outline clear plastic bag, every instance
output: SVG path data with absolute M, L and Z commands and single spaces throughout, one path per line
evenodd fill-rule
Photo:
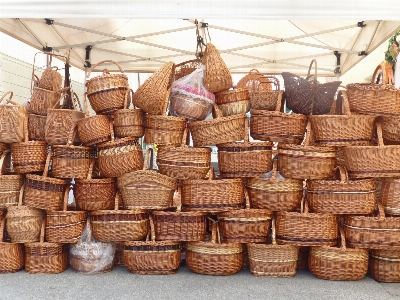
M 204 69 L 204 64 L 201 68 L 197 69 L 188 75 L 179 79 L 172 84 L 169 105 L 169 111 L 172 116 L 181 116 L 185 117 L 190 121 L 195 121 L 204 120 L 211 112 L 215 99 L 214 94 L 207 91 L 203 85 Z

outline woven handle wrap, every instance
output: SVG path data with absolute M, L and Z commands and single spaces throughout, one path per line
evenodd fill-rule
M 215 102 L 213 105 L 215 111 L 216 117 L 217 118 L 222 118 L 223 116 L 222 111 L 219 109 L 217 104 Z
M 8 153 L 12 152 L 10 151 L 12 150 L 8 149 L 4 151 L 1 156 L 0 161 L 0 175 L 3 175 L 2 171 L 3 169 L 3 164 Z
M 46 160 L 45 168 L 44 169 L 43 173 L 43 177 L 47 177 L 48 175 L 48 171 L 50 162 L 52 155 L 52 151 L 51 149 L 48 153 Z
M 311 75 L 310 76 L 311 69 L 314 63 L 315 63 L 314 77 L 313 79 L 316 83 L 317 79 L 317 63 L 316 59 L 313 59 L 310 64 L 308 71 L 308 73 L 306 79 L 307 80 L 309 79 Z
M 312 133 L 311 126 L 311 122 L 312 121 L 308 120 L 306 130 L 306 135 L 305 137 L 304 146 L 309 146 L 312 139 L 311 138 Z
M 303 214 L 307 214 L 309 213 L 309 209 L 307 201 L 306 202 L 305 197 L 304 194 L 301 200 L 301 213 Z
M 337 170 L 339 171 L 339 175 L 340 183 L 347 183 L 348 181 L 348 173 L 346 169 L 342 166 L 337 166 L 336 169 Z
M 72 94 L 72 99 L 73 97 L 72 102 L 71 100 L 74 110 L 83 112 L 82 107 L 80 102 L 79 97 L 74 91 Z M 79 107 L 79 109 L 77 109 L 77 103 Z
M 124 109 L 128 109 L 131 103 L 130 99 L 129 98 L 130 93 L 131 95 L 131 100 L 133 97 L 134 93 L 132 89 L 128 89 L 125 95 L 124 102 Z M 135 105 L 132 106 L 136 109 Z
M 351 113 L 348 100 L 347 92 L 345 91 L 340 91 L 342 95 L 342 113 L 348 116 L 351 116 Z
M 273 215 L 271 223 L 272 231 L 272 245 L 276 245 L 277 244 L 276 239 L 276 234 L 275 215 Z
M 87 78 L 89 78 L 91 73 L 95 68 L 101 64 L 106 63 L 112 63 L 116 65 L 119 69 L 121 73 L 125 73 L 124 72 L 120 65 L 116 62 L 112 60 L 103 60 L 105 61 L 101 61 L 94 65 L 89 71 L 87 75 Z M 103 75 L 109 73 L 107 69 L 104 69 L 103 71 Z
M 249 120 L 246 116 L 244 130 L 244 147 L 247 147 L 249 143 Z
M 10 96 L 8 100 L 6 101 L 10 103 L 11 103 L 11 102 L 11 100 L 13 96 L 13 92 L 10 90 L 8 91 L 4 94 L 3 95 L 0 99 L 0 103 L 2 102 L 6 95 L 10 94 Z M 11 104 L 14 104 L 15 106 L 16 102 L 15 104 L 13 103 Z
M 121 191 L 117 191 L 115 198 L 115 203 L 114 210 L 117 211 L 119 210 L 120 192 Z
M 25 187 L 25 185 L 24 183 L 21 187 L 19 196 L 18 207 L 21 207 L 22 206 L 23 198 L 24 191 Z
M 153 243 L 157 242 L 155 240 L 156 237 L 155 236 L 155 229 L 154 224 L 153 217 L 150 213 L 149 218 L 150 228 L 151 242 Z
M 218 244 L 220 244 L 221 243 L 220 238 L 218 223 L 219 222 L 212 219 L 213 218 L 208 217 L 209 222 L 210 220 L 211 226 L 211 243 L 215 244 L 218 240 Z
M 272 180 L 276 180 L 277 173 L 278 167 L 278 155 L 275 155 L 273 159 L 273 165 L 271 177 Z
M 180 148 L 181 146 L 182 148 L 187 146 L 187 141 L 188 129 L 189 128 L 185 127 L 182 137 Z
M 248 192 L 246 188 L 242 189 L 244 190 L 245 201 L 245 205 L 246 209 L 250 209 L 250 201 Z
M 376 203 L 378 207 L 378 219 L 381 220 L 385 219 L 385 213 L 383 205 L 380 202 L 376 202 Z
M 69 195 L 71 188 L 71 186 L 67 186 L 64 194 L 63 205 L 63 212 L 66 212 L 67 211 L 68 203 Z
M 84 101 L 83 101 L 85 113 L 85 118 L 88 118 L 90 116 L 89 111 L 87 100 L 87 94 L 86 91 L 83 95 Z

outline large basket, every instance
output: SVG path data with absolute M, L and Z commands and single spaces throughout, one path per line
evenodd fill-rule
M 148 231 L 148 219 L 149 217 L 147 211 L 138 209 L 132 210 L 119 210 L 119 205 L 120 195 L 117 191 L 114 210 L 103 210 L 91 211 L 90 215 L 92 226 L 92 232 L 95 239 L 101 242 L 119 242 L 143 240 L 146 236 Z
M 157 165 L 160 173 L 179 180 L 190 179 L 203 179 L 207 174 L 211 165 L 211 148 L 206 147 L 198 148 L 186 146 L 188 129 L 186 128 L 184 132 L 180 146 L 165 146 L 159 147 L 157 155 Z
M 369 214 L 374 213 L 376 197 L 376 188 L 375 179 L 369 179 L 349 180 L 347 172 L 343 167 L 339 166 L 340 178 L 339 180 L 307 180 L 307 197 L 311 210 L 317 213 L 342 214 Z
M 400 216 L 400 178 L 377 178 L 376 181 L 377 192 L 376 195 L 377 201 L 381 203 L 384 208 L 385 213 L 394 216 Z
M 23 175 L 19 174 L 4 174 L 4 163 L 6 158 L 9 157 L 11 150 L 7 150 L 2 153 L 0 159 L 0 209 L 5 209 L 10 206 L 14 206 L 18 204 L 19 194 L 24 181 Z
M 400 217 L 385 217 L 383 206 L 378 202 L 378 217 L 370 216 L 344 216 L 344 226 L 347 244 L 351 247 L 357 248 L 374 249 L 383 249 L 400 250 Z
M 109 60 L 105 60 L 99 62 L 92 67 L 87 74 L 87 78 L 89 78 L 92 71 L 101 64 L 106 63 L 112 63 L 116 65 L 122 74 L 110 74 L 108 69 L 104 69 L 102 75 L 92 78 L 87 80 L 86 85 L 88 98 L 92 108 L 98 114 L 113 114 L 116 110 L 124 108 L 124 101 L 126 92 L 129 90 L 128 77 L 124 73 L 123 69 L 115 61 Z
M 302 200 L 301 207 L 301 212 L 276 212 L 276 220 L 277 240 L 278 244 L 287 244 L 299 246 L 333 246 L 337 244 L 338 232 L 338 216 L 331 214 L 325 214 L 309 213 L 307 201 Z
M 244 189 L 242 180 L 238 178 L 234 179 L 218 179 L 214 180 L 214 171 L 213 167 L 210 167 L 208 180 L 196 179 L 182 181 L 182 211 L 198 211 L 215 213 L 220 212 L 229 211 L 242 208 L 244 207 Z
M 258 82 L 253 89 L 251 97 L 251 103 L 252 109 L 261 110 L 267 110 L 272 111 L 276 109 L 277 103 L 282 101 L 283 92 L 280 88 L 279 80 L 273 76 L 262 76 L 258 81 Z M 274 84 L 275 90 L 271 90 L 271 86 L 272 82 Z
M 400 250 L 385 249 L 387 250 L 373 250 L 370 252 L 369 267 L 369 275 L 374 279 L 381 282 L 400 282 Z
M 237 114 L 246 113 L 250 110 L 251 101 L 250 98 L 250 94 L 248 88 L 235 88 L 231 90 L 222 91 L 215 94 L 215 102 L 218 106 L 224 116 L 237 115 Z
M 24 140 L 24 123 L 27 118 L 27 112 L 26 108 L 12 101 L 11 100 L 13 95 L 13 91 L 7 91 L 0 99 L 0 103 L 2 102 L 6 95 L 10 94 L 9 99 L 7 99 L 7 104 L 0 104 L 0 143 L 11 143 L 20 142 Z
M 124 250 L 124 263 L 129 272 L 136 274 L 149 275 L 156 274 L 160 274 L 164 275 L 169 274 L 175 274 L 178 270 L 181 258 L 181 246 L 179 242 L 169 241 L 160 241 L 156 242 L 154 226 L 152 216 L 150 216 L 150 224 L 151 242 L 149 239 L 149 234 L 146 241 L 127 242 L 123 243 Z
M 380 123 L 376 123 L 378 138 L 378 146 L 348 146 L 343 148 L 343 151 L 345 159 L 345 166 L 348 171 L 350 178 L 359 178 L 382 177 L 400 177 L 400 161 L 398 158 L 400 154 L 400 145 L 384 145 L 382 135 L 382 131 Z
M 247 182 L 246 187 L 249 194 L 251 208 L 264 209 L 275 211 L 292 211 L 299 207 L 303 193 L 303 180 L 284 178 L 277 178 L 277 159 L 273 159 L 273 164 L 272 173 L 270 178 L 261 177 L 255 178 L 250 178 Z
M 125 96 L 124 104 L 124 108 L 119 110 L 115 111 L 113 116 L 114 118 L 114 126 L 115 136 L 119 138 L 130 137 L 140 138 L 143 137 L 144 133 L 145 120 L 144 118 L 145 114 L 143 110 L 134 108 L 129 110 L 130 100 L 129 96 L 131 92 L 133 97 L 133 90 L 128 90 Z
M 252 138 L 259 140 L 295 144 L 300 144 L 303 140 L 306 129 L 307 122 L 307 118 L 305 115 L 297 114 L 288 114 L 281 111 L 282 105 L 282 101 L 277 101 L 275 111 L 270 111 L 253 109 L 251 110 L 250 125 L 250 134 Z
M 245 123 L 246 118 L 246 114 L 240 114 L 231 116 L 223 117 L 222 113 L 219 109 L 215 103 L 214 106 L 215 112 L 217 118 L 211 120 L 207 120 L 194 122 L 188 124 L 193 139 L 193 143 L 194 147 L 200 147 L 224 143 L 235 142 L 233 141 L 241 140 L 243 134 Z
M 345 115 L 334 115 L 310 116 L 310 120 L 312 125 L 314 141 L 317 146 L 331 146 L 370 145 L 372 139 L 375 116 L 365 115 L 356 115 L 351 113 L 349 108 L 347 95 L 346 91 L 341 91 L 338 96 L 338 100 L 343 94 L 342 105 L 342 110 Z
M 258 87 L 260 82 L 263 81 L 266 83 L 268 83 L 269 80 L 262 74 L 256 69 L 253 69 L 249 71 L 249 73 L 239 80 L 237 84 L 237 88 L 242 88 L 246 87 L 249 89 L 250 95 L 251 96 L 253 96 L 253 94 Z M 265 90 L 272 90 L 272 86 L 270 82 L 269 84 L 264 84 L 260 87 L 260 89 Z
M 145 117 L 145 128 L 144 143 L 148 144 L 167 145 L 177 146 L 181 144 L 182 137 L 186 127 L 187 119 L 184 117 L 167 116 L 159 115 L 153 115 L 147 114 Z
M 170 88 L 174 78 L 175 66 L 174 62 L 168 62 L 160 69 L 154 73 L 137 89 L 135 93 L 132 97 L 132 103 L 147 113 L 155 115 L 164 115 L 166 112 L 170 92 Z
M 218 149 L 218 166 L 221 177 L 226 178 L 253 177 L 258 177 L 271 170 L 272 164 L 271 165 L 272 149 L 272 143 L 268 142 L 249 142 L 249 132 L 248 119 L 245 119 L 244 142 L 239 142 L 220 144 L 217 145 Z
M 333 102 L 335 94 L 342 81 L 335 81 L 322 84 L 317 81 L 317 61 L 313 59 L 309 67 L 307 76 L 305 79 L 288 72 L 283 72 L 282 76 L 284 80 L 286 101 L 287 107 L 296 113 L 307 115 L 320 115 L 329 113 Z M 314 62 L 315 64 L 315 69 L 314 76 L 310 76 L 310 72 Z
M 45 133 L 47 116 L 45 115 L 39 115 L 28 113 L 28 132 L 29 140 L 41 141 L 45 141 Z
M 83 231 L 86 223 L 87 214 L 86 211 L 67 211 L 68 201 L 70 188 L 67 187 L 64 197 L 63 207 L 63 211 L 54 211 L 46 213 L 46 234 L 45 232 L 46 241 L 56 243 L 74 243 L 78 242 L 81 237 Z
M 175 179 L 159 173 L 153 169 L 153 149 L 149 148 L 147 151 L 145 160 L 143 170 L 140 170 L 125 174 L 118 178 L 118 184 L 122 197 L 123 205 L 125 209 L 163 210 L 169 207 L 173 199 L 174 193 L 177 188 L 177 180 Z M 147 170 L 148 161 L 150 161 L 150 168 Z
M 24 254 L 23 245 L 19 243 L 12 243 L 4 242 L 4 238 L 5 226 L 6 218 L 0 221 L 0 274 L 16 272 L 20 270 L 24 267 Z
M 60 104 L 60 100 L 63 95 L 70 88 L 68 87 L 64 88 L 57 91 L 49 90 L 37 87 L 35 87 L 32 94 L 29 106 L 29 112 L 33 114 L 41 115 L 46 116 L 48 108 L 57 108 Z
M 346 248 L 345 236 L 342 228 L 340 228 L 341 240 L 340 248 L 334 247 L 311 247 L 309 258 L 309 269 L 312 274 L 318 278 L 329 280 L 340 280 L 353 281 L 362 279 L 367 274 L 368 268 L 368 261 L 369 255 L 368 250 L 362 249 L 354 249 Z

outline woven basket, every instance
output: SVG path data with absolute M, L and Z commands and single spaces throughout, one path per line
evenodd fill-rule
M 11 239 L 11 242 L 16 243 L 34 242 L 39 241 L 40 234 L 40 230 L 42 222 L 44 215 L 43 211 L 35 208 L 31 208 L 26 206 L 22 206 L 23 193 L 25 186 L 22 186 L 20 191 L 19 200 L 18 206 L 11 206 L 7 208 L 7 213 L 6 217 L 7 221 L 6 226 L 6 230 Z
M 311 122 L 308 122 L 307 128 L 307 132 L 304 145 L 283 144 L 278 145 L 279 165 L 279 171 L 282 176 L 297 179 L 326 179 L 331 177 L 336 164 L 336 148 L 330 147 L 310 146 L 311 134 L 312 136 L 311 127 Z
M 384 210 L 382 204 L 378 203 L 378 217 L 368 216 L 344 216 L 344 226 L 347 243 L 349 247 L 370 249 L 383 249 L 400 250 L 400 217 L 385 217 Z
M 12 243 L 4 242 L 4 238 L 5 226 L 6 218 L 0 221 L 0 274 L 16 272 L 24 268 L 24 254 L 23 245 L 18 243 Z
M 252 138 L 259 140 L 295 144 L 300 144 L 303 140 L 306 129 L 307 122 L 307 118 L 305 115 L 295 114 L 289 114 L 281 112 L 282 102 L 277 101 L 275 111 L 258 110 L 254 109 L 251 110 L 250 125 L 250 134 Z
M 164 115 L 166 111 L 170 92 L 170 88 L 173 81 L 175 69 L 175 64 L 172 62 L 168 62 L 160 69 L 154 73 L 137 89 L 135 93 L 132 97 L 132 103 L 147 113 L 155 115 Z
M 49 90 L 37 87 L 35 87 L 32 94 L 30 101 L 29 108 L 29 112 L 33 114 L 41 115 L 46 116 L 48 108 L 58 108 L 60 104 L 60 100 L 66 91 L 70 89 L 69 87 L 64 88 L 57 91 Z
M 124 73 L 123 69 L 115 61 L 109 60 L 105 60 L 99 62 L 92 67 L 87 74 L 87 78 L 89 78 L 92 71 L 98 66 L 104 63 L 112 63 L 116 65 L 122 74 L 110 74 L 108 69 L 104 69 L 102 75 L 86 80 L 87 95 L 92 108 L 98 114 L 113 114 L 116 110 L 124 108 L 124 101 L 126 92 L 129 91 L 128 77 Z
M 41 141 L 45 141 L 45 132 L 47 116 L 39 115 L 28 113 L 28 132 L 29 140 Z
M 83 113 L 80 105 L 78 96 L 73 92 L 73 96 L 76 100 L 72 102 L 74 106 L 74 110 L 68 109 L 48 109 L 48 111 L 45 128 L 45 139 L 48 145 L 64 145 L 68 143 L 68 138 L 73 130 L 75 126 L 76 122 L 85 117 L 85 113 Z M 79 104 L 80 112 L 76 105 L 75 101 Z
M 376 195 L 377 201 L 381 203 L 384 208 L 385 213 L 394 216 L 400 216 L 400 178 L 377 178 L 376 181 L 377 192 Z
M 299 207 L 303 193 L 303 180 L 285 178 L 277 179 L 277 160 L 274 158 L 271 178 L 257 177 L 259 178 L 250 178 L 246 185 L 249 195 L 251 208 L 264 209 L 274 211 L 292 211 Z
M 195 179 L 191 180 L 182 180 L 182 211 L 198 211 L 215 213 L 239 209 L 244 207 L 244 192 L 242 180 L 238 178 L 234 179 L 214 179 L 214 170 L 211 166 L 208 176 L 209 176 L 208 180 L 199 180 Z
M 351 114 L 348 103 L 347 93 L 344 91 L 340 91 L 338 97 L 339 99 L 341 94 L 343 95 L 342 106 L 343 115 L 334 115 L 310 116 L 310 120 L 313 128 L 314 141 L 317 146 L 341 146 L 360 145 L 364 146 L 369 145 L 372 139 L 373 128 L 375 116 Z
M 225 243 L 221 244 L 219 237 L 219 229 L 216 222 L 213 222 L 212 227 L 212 234 L 211 241 L 188 242 L 186 245 L 186 263 L 190 270 L 196 273 L 210 275 L 232 275 L 240 271 L 243 266 L 244 254 L 243 256 L 244 249 L 243 245 L 239 243 Z
M 147 114 L 145 117 L 145 128 L 144 143 L 149 144 L 166 145 L 179 146 L 181 142 L 184 131 L 186 127 L 187 119 L 184 117 L 180 117 L 157 115 L 153 115 Z
M 263 81 L 266 83 L 268 83 L 268 78 L 262 74 L 256 69 L 253 69 L 249 71 L 249 73 L 239 80 L 236 86 L 238 88 L 243 88 L 247 87 L 249 90 L 251 98 L 252 97 L 260 82 Z M 260 89 L 265 90 L 272 90 L 272 83 L 268 84 L 267 84 L 260 86 Z
M 144 136 L 144 132 L 145 118 L 144 120 L 145 113 L 140 109 L 129 109 L 130 101 L 129 96 L 131 92 L 133 98 L 133 90 L 128 90 L 125 96 L 124 104 L 124 108 L 119 110 L 115 111 L 113 116 L 114 118 L 114 126 L 115 136 L 119 138 L 130 137 L 140 138 Z
M 92 159 L 86 179 L 76 179 L 73 191 L 75 199 L 77 205 L 80 209 L 85 211 L 104 210 L 109 210 L 114 206 L 117 189 L 116 178 L 92 178 L 94 163 Z
M 253 89 L 251 97 L 251 103 L 252 109 L 261 110 L 265 110 L 274 111 L 277 105 L 277 103 L 282 101 L 283 92 L 280 88 L 279 80 L 273 76 L 264 76 L 260 77 L 259 81 Z M 271 86 L 272 82 L 274 84 L 275 90 L 271 90 Z
M 191 60 L 180 63 L 175 65 L 175 81 L 183 77 L 188 75 L 194 71 L 202 66 L 202 63 L 200 59 L 193 59 L 195 60 Z
M 147 211 L 138 209 L 130 210 L 119 210 L 119 205 L 120 195 L 117 191 L 114 210 L 101 210 L 91 211 L 90 215 L 92 226 L 92 232 L 95 239 L 101 242 L 119 242 L 143 240 L 146 236 L 148 232 L 148 219 L 149 217 Z
M 63 211 L 54 211 L 46 213 L 46 234 L 45 232 L 46 241 L 54 243 L 77 243 L 81 237 L 83 231 L 86 223 L 87 213 L 84 211 L 67 211 L 69 192 L 71 188 L 67 187 L 64 197 L 63 206 Z
M 64 271 L 69 268 L 68 259 L 68 252 L 69 246 L 68 244 L 54 243 L 44 242 L 45 230 L 45 220 L 43 220 L 41 228 L 40 241 L 31 243 L 25 243 L 25 272 L 32 274 L 55 274 L 60 273 Z
M 400 145 L 384 145 L 382 135 L 382 131 L 380 123 L 376 123 L 378 138 L 378 146 L 348 146 L 343 148 L 343 152 L 345 160 L 345 166 L 348 171 L 350 178 L 359 178 L 382 177 L 400 177 L 400 161 L 398 158 L 400 154 Z
M 236 114 L 247 113 L 250 109 L 251 103 L 249 89 L 247 88 L 235 88 L 233 89 L 219 92 L 215 94 L 215 102 L 218 106 L 221 111 L 223 116 L 238 115 Z
M 399 116 L 381 116 L 376 119 L 380 122 L 380 123 L 382 127 L 382 136 L 385 143 L 386 144 L 400 144 L 400 121 Z
M 19 194 L 24 181 L 23 175 L 19 174 L 4 174 L 4 165 L 5 160 L 10 154 L 11 150 L 7 150 L 2 153 L 0 159 L 0 209 L 5 209 L 10 206 L 14 206 L 18 204 Z
M 136 138 L 130 137 L 115 140 L 114 137 L 113 125 L 110 121 L 111 141 L 99 144 L 97 147 L 98 151 L 98 166 L 101 173 L 106 177 L 118 177 L 124 174 L 134 171 L 139 170 L 143 168 L 143 152 L 141 146 Z
M 44 89 L 51 90 L 58 90 L 61 88 L 62 82 L 62 77 L 60 73 L 58 71 L 58 67 L 56 66 L 51 66 L 53 56 L 59 58 L 64 58 L 68 64 L 68 59 L 64 56 L 56 54 L 49 52 L 39 52 L 34 55 L 34 59 L 32 73 L 32 81 L 37 81 L 39 87 Z M 43 71 L 40 80 L 34 73 L 35 69 L 35 65 L 36 55 L 39 54 L 45 54 L 46 58 L 50 58 L 48 63 L 49 67 L 48 67 Z
M 340 214 L 369 214 L 374 213 L 376 197 L 376 188 L 375 179 L 369 179 L 349 180 L 347 172 L 343 167 L 339 166 L 340 178 L 339 180 L 307 180 L 307 197 L 311 210 L 317 213 Z
M 248 119 L 245 119 L 244 142 L 238 142 L 222 144 L 218 144 L 218 166 L 221 177 L 226 178 L 253 177 L 258 177 L 271 170 L 272 165 L 271 161 L 272 153 L 272 143 L 268 142 L 249 142 L 249 132 Z
M 299 249 L 298 247 L 291 245 L 277 245 L 276 240 L 275 217 L 272 220 L 272 244 L 256 243 L 251 243 L 247 244 L 250 266 L 250 271 L 253 276 L 264 277 L 292 277 L 296 275 L 296 268 L 298 259 Z
M 123 205 L 125 209 L 163 210 L 169 207 L 173 199 L 174 193 L 177 188 L 177 180 L 159 173 L 153 169 L 153 149 L 150 148 L 147 150 L 143 170 L 140 170 L 125 174 L 118 178 L 118 184 L 122 197 Z M 150 168 L 147 170 L 147 165 L 150 160 Z
M 215 103 L 214 107 L 217 118 L 211 120 L 207 120 L 194 122 L 188 124 L 193 139 L 193 143 L 194 147 L 200 147 L 224 143 L 234 142 L 242 139 L 246 118 L 246 114 L 240 114 L 231 116 L 223 117 L 222 113 L 219 109 Z
M 11 143 L 20 142 L 24 140 L 24 122 L 26 121 L 27 113 L 26 108 L 12 101 L 11 100 L 13 95 L 13 91 L 7 91 L 0 99 L 0 103 L 2 102 L 6 95 L 10 94 L 9 99 L 6 100 L 8 104 L 0 104 L 0 143 Z
M 334 247 L 311 247 L 309 258 L 309 269 L 313 275 L 319 278 L 329 280 L 338 280 L 353 281 L 362 279 L 367 274 L 368 268 L 368 261 L 369 255 L 368 250 L 362 249 L 352 249 L 346 248 L 345 236 L 342 228 L 340 228 L 341 240 L 340 248 Z
M 388 250 L 373 250 L 370 252 L 369 267 L 369 275 L 377 281 L 384 282 L 400 282 L 400 250 L 386 249 Z
M 276 220 L 277 240 L 278 244 L 288 244 L 298 246 L 333 246 L 337 244 L 338 232 L 338 216 L 330 214 L 323 214 L 309 213 L 307 201 L 302 200 L 301 207 L 301 212 L 276 212 Z
M 198 148 L 186 146 L 188 129 L 186 128 L 184 132 L 180 146 L 165 146 L 159 147 L 157 155 L 157 165 L 160 173 L 179 180 L 192 179 L 203 179 L 207 174 L 211 165 L 211 148 L 206 147 Z
M 317 61 L 313 59 L 309 67 L 307 77 L 304 79 L 294 74 L 287 72 L 283 72 L 282 76 L 284 80 L 286 101 L 287 107 L 296 113 L 307 115 L 320 115 L 329 113 L 333 102 L 335 94 L 342 81 L 335 81 L 322 84 L 317 81 Z M 315 69 L 314 76 L 310 75 L 311 68 L 315 62 Z
M 208 43 L 205 50 L 204 55 L 202 59 L 202 63 L 206 66 L 203 83 L 205 87 L 209 92 L 214 93 L 226 90 L 230 88 L 233 84 L 232 77 L 230 72 L 227 66 L 223 60 L 220 54 L 213 44 Z
M 128 242 L 123 243 L 124 251 L 124 263 L 129 272 L 136 274 L 149 275 L 156 274 L 160 274 L 164 275 L 177 273 L 180 264 L 181 252 L 181 246 L 179 242 L 167 241 L 160 241 L 156 242 L 154 226 L 152 216 L 150 216 L 150 224 L 151 242 L 149 239 L 149 234 L 146 241 Z

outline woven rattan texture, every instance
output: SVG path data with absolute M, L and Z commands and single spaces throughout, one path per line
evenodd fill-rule
M 373 250 L 370 252 L 369 267 L 369 273 L 372 278 L 378 281 L 383 282 L 400 282 L 400 250 L 394 250 L 388 249 L 386 250 Z
M 203 83 L 205 87 L 209 92 L 213 93 L 226 90 L 230 88 L 233 84 L 232 77 L 230 72 L 227 66 L 223 60 L 220 54 L 214 45 L 210 43 L 208 43 L 203 57 L 202 62 L 206 67 L 204 75 Z
M 169 101 L 169 110 L 174 112 L 174 115 L 184 117 L 188 119 L 188 121 L 197 121 L 204 120 L 208 115 L 212 109 L 212 103 L 207 101 L 200 98 L 194 98 L 195 95 L 191 96 L 188 96 L 182 93 L 175 92 L 171 94 Z
M 395 178 L 377 178 L 376 182 L 377 192 L 376 196 L 378 201 L 382 204 L 386 213 L 392 215 L 396 215 L 396 216 L 400 215 L 400 180 Z
M 66 270 L 69 266 L 68 261 L 68 244 L 53 243 L 41 242 L 43 243 L 37 242 L 39 243 L 25 243 L 25 269 L 27 273 L 34 274 L 55 274 L 60 273 Z
M 167 145 L 181 145 L 182 138 L 186 125 L 187 119 L 183 117 L 165 116 L 153 115 L 147 114 L 145 117 L 145 131 L 144 142 L 148 144 Z
M 105 210 L 111 209 L 114 205 L 114 201 L 117 191 L 116 178 L 106 178 L 104 179 L 77 179 L 73 191 L 76 203 L 79 208 L 86 211 Z

